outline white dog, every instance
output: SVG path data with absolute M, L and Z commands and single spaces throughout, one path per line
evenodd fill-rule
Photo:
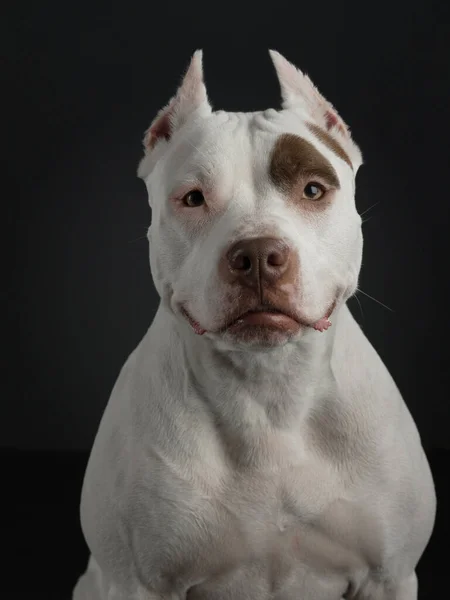
M 415 568 L 431 536 L 435 517 L 435 489 L 416 426 L 391 376 L 349 312 L 345 302 L 356 291 L 362 252 L 361 219 L 355 208 L 355 175 L 363 159 L 344 122 L 306 76 L 275 51 L 270 51 L 282 91 L 283 109 L 251 113 L 213 112 L 203 82 L 201 51 L 197 51 L 177 93 L 155 119 L 145 137 L 145 152 L 138 174 L 146 182 L 153 220 L 148 233 L 151 269 L 161 301 L 153 323 L 120 372 L 100 425 L 86 472 L 81 501 L 82 528 L 92 555 L 86 573 L 80 577 L 74 592 L 74 600 L 341 600 L 416 600 L 418 585 Z

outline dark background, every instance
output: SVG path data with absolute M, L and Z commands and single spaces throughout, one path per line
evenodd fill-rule
M 174 92 L 195 48 L 203 48 L 206 85 L 214 107 L 227 110 L 256 110 L 279 105 L 278 85 L 267 50 L 273 47 L 306 71 L 351 127 L 366 160 L 357 177 L 357 207 L 364 216 L 365 251 L 360 287 L 392 311 L 361 294 L 350 302 L 350 308 L 393 375 L 417 423 L 438 482 L 440 499 L 448 505 L 445 450 L 450 450 L 449 373 L 445 344 L 449 337 L 449 172 L 450 12 L 448 2 L 339 2 L 267 4 L 162 3 L 81 1 L 68 3 L 45 0 L 40 2 L 17 2 L 4 9 L 0 28 L 2 52 L 3 181 L 7 248 L 4 275 L 6 306 L 6 383 L 0 408 L 0 444 L 9 492 L 3 499 L 16 516 L 9 521 L 13 561 L 28 559 L 27 574 L 34 573 L 33 597 L 67 598 L 75 577 L 84 566 L 86 551 L 78 527 L 77 507 L 85 462 L 107 399 L 122 364 L 148 328 L 158 303 L 149 274 L 146 234 L 150 216 L 144 184 L 135 177 L 144 129 Z M 47 574 L 40 561 L 46 543 L 59 548 L 57 566 Z M 436 535 L 444 538 L 449 519 L 443 514 Z M 435 541 L 436 557 L 425 563 L 436 567 L 439 553 Z M 430 586 L 440 578 L 428 571 Z M 53 587 L 54 578 L 62 583 L 59 591 Z M 23 597 L 18 586 L 15 598 Z

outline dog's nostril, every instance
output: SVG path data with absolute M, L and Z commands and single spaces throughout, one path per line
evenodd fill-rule
M 230 262 L 232 269 L 238 271 L 249 271 L 252 266 L 252 261 L 250 257 L 246 254 L 242 253 L 239 253 L 234 256 Z
M 252 263 L 251 259 L 247 256 L 243 256 L 241 259 L 241 270 L 246 270 L 246 271 L 251 269 Z
M 268 255 L 267 259 L 267 263 L 269 266 L 273 266 L 275 267 L 284 265 L 286 261 L 286 256 L 282 252 L 274 251 Z

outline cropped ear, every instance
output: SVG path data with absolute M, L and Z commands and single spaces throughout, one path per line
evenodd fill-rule
M 310 78 L 275 50 L 269 50 L 270 55 L 276 71 L 280 86 L 282 98 L 282 108 L 287 109 L 301 109 L 306 112 L 313 123 L 321 128 L 331 135 L 348 144 L 347 148 L 351 151 L 355 172 L 362 162 L 362 157 L 359 149 L 351 138 L 350 130 L 331 103 L 325 99 L 312 82 Z
M 161 139 L 169 140 L 175 131 L 181 127 L 186 121 L 191 116 L 195 113 L 205 115 L 210 114 L 212 110 L 208 100 L 206 89 L 203 79 L 202 50 L 197 50 L 192 57 L 190 64 L 178 89 L 175 95 L 163 109 L 161 109 L 146 132 L 143 143 L 146 153 L 150 152 Z

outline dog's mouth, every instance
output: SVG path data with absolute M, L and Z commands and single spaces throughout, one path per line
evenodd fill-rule
M 261 305 L 234 316 L 218 329 L 210 333 L 222 334 L 227 332 L 234 333 L 252 328 L 269 329 L 276 330 L 288 334 L 294 334 L 299 331 L 302 327 L 309 327 L 321 332 L 327 330 L 331 325 L 330 317 L 336 306 L 336 299 L 330 307 L 324 316 L 315 322 L 309 322 L 296 313 L 268 305 Z M 197 335 L 203 335 L 207 332 L 188 312 L 183 306 L 181 312 Z
M 303 324 L 299 318 L 283 310 L 269 306 L 260 306 L 247 311 L 232 320 L 220 329 L 221 332 L 226 332 L 235 333 L 240 330 L 255 327 L 279 330 L 288 333 L 295 333 Z

